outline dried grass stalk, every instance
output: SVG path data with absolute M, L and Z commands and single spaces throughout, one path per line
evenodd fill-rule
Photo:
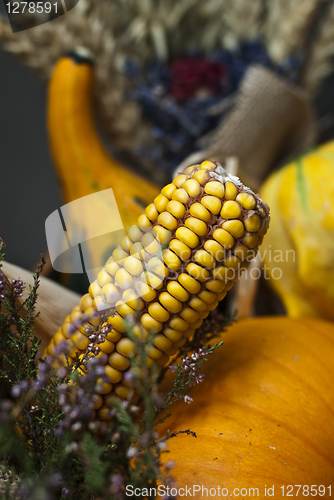
M 301 48 L 305 39 L 306 34 L 312 20 L 313 15 L 322 0 L 276 0 L 268 2 L 268 10 L 267 19 L 264 30 L 264 35 L 267 45 L 269 53 L 274 60 L 279 63 L 288 57 L 297 53 Z
M 333 2 L 328 11 L 326 16 L 321 25 L 318 34 L 315 39 L 311 48 L 303 74 L 301 80 L 301 84 L 305 89 L 311 93 L 315 92 L 322 81 L 333 69 L 334 43 L 334 4 Z

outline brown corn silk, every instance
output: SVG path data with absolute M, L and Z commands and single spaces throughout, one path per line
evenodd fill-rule
M 88 348 L 90 332 L 99 325 L 112 325 L 112 329 L 107 335 L 105 342 L 99 344 L 100 354 L 106 354 L 108 359 L 104 366 L 108 382 L 101 383 L 95 410 L 100 418 L 107 419 L 109 410 L 115 397 L 126 399 L 132 390 L 127 374 L 132 371 L 131 358 L 140 365 L 135 342 L 129 338 L 125 320 L 132 320 L 132 334 L 144 345 L 146 354 L 145 363 L 150 368 L 154 363 L 159 367 L 164 366 L 194 332 L 238 279 L 255 256 L 269 225 L 269 210 L 265 203 L 248 188 L 242 185 L 238 178 L 230 175 L 217 162 L 205 161 L 198 165 L 190 167 L 175 178 L 172 183 L 164 187 L 161 192 L 138 219 L 138 226 L 132 226 L 89 288 L 89 293 L 82 297 L 79 305 L 74 308 L 43 354 L 56 356 L 55 347 L 62 342 L 68 342 L 69 361 L 75 361 L 76 353 L 83 355 Z M 81 317 L 93 318 L 80 326 Z M 65 363 L 64 355 L 59 361 Z

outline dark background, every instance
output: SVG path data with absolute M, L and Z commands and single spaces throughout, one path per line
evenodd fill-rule
M 48 215 L 62 205 L 61 194 L 49 150 L 46 129 L 46 85 L 29 69 L 22 65 L 12 56 L 0 50 L 0 191 L 1 195 L 0 214 L 0 237 L 6 242 L 6 257 L 8 261 L 28 269 L 34 270 L 41 252 L 47 252 L 44 224 Z M 325 81 L 314 102 L 321 130 L 320 142 L 334 137 L 334 74 Z

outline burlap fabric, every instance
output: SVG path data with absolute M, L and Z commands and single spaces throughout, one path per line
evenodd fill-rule
M 179 171 L 204 159 L 211 159 L 224 163 L 223 159 L 227 156 L 236 156 L 239 160 L 240 167 L 238 173 L 244 183 L 256 191 L 270 171 L 276 166 L 284 163 L 294 156 L 304 151 L 314 145 L 316 137 L 316 128 L 314 115 L 305 92 L 295 86 L 288 83 L 272 72 L 260 66 L 256 65 L 249 68 L 242 83 L 233 108 L 224 119 L 219 127 L 201 140 L 203 149 L 187 158 L 176 170 Z

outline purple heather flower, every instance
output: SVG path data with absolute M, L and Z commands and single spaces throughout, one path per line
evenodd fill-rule
M 189 404 L 193 402 L 193 398 L 189 397 L 191 396 L 186 395 L 184 396 L 184 400 L 186 403 L 190 403 Z

